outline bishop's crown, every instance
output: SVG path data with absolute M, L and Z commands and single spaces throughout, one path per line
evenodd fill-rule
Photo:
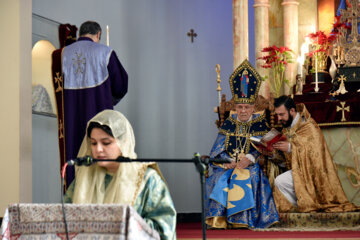
M 261 77 L 259 74 L 246 58 L 240 65 L 233 73 L 230 77 L 229 81 L 232 94 L 233 98 L 235 104 L 254 104 L 256 99 L 257 98 L 261 83 Z

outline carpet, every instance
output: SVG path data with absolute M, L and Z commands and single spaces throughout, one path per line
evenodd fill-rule
M 265 229 L 261 229 L 257 231 L 360 231 L 360 212 L 329 213 L 317 213 L 280 213 L 279 218 L 280 222 L 272 227 Z
M 247 229 L 230 229 L 228 230 L 207 230 L 206 235 L 207 239 L 250 239 L 254 238 L 261 239 L 270 239 L 274 238 L 289 239 L 293 238 L 295 239 L 304 238 L 311 239 L 315 237 L 317 238 L 342 239 L 348 238 L 355 239 L 360 239 L 360 231 L 315 231 L 270 231 L 272 232 L 264 231 L 255 231 Z M 177 238 L 182 240 L 183 239 L 202 239 L 202 230 L 200 221 L 195 223 L 177 223 Z

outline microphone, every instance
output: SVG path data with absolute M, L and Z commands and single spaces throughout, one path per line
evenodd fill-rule
M 83 156 L 85 157 L 80 157 L 67 161 L 68 165 L 72 166 L 76 165 L 77 166 L 89 166 L 97 162 L 108 162 L 112 161 L 119 162 L 129 162 L 136 161 L 140 161 L 142 160 L 135 159 L 131 159 L 121 156 L 115 159 L 97 159 L 93 158 L 90 156 Z
M 197 163 L 205 164 L 214 163 L 229 163 L 232 161 L 229 159 L 225 159 L 207 158 L 209 157 L 202 158 L 199 153 L 195 153 L 193 159 L 131 159 L 127 157 L 120 156 L 115 159 L 96 159 L 89 156 L 80 157 L 67 161 L 68 166 L 89 166 L 97 162 L 107 162 L 109 161 L 114 162 L 112 161 L 119 162 L 169 162 L 173 163 L 177 162 L 181 162 L 185 163 L 185 162 L 198 164 Z
M 77 166 L 88 166 L 92 165 L 92 164 L 97 161 L 93 161 L 95 160 L 90 156 L 84 156 L 86 157 L 81 157 L 74 159 L 72 159 L 67 162 L 68 164 L 68 165 L 72 166 L 76 165 Z

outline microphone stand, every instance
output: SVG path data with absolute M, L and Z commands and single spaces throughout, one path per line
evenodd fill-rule
M 200 173 L 201 192 L 202 214 L 201 212 L 202 230 L 203 240 L 207 239 L 206 238 L 206 234 L 205 211 L 205 206 L 204 202 L 205 190 L 204 186 L 206 181 L 205 177 L 205 173 L 208 165 L 211 163 L 228 163 L 232 162 L 228 159 L 224 159 L 208 158 L 201 159 L 199 153 L 195 153 L 193 159 L 132 159 L 124 157 L 121 156 L 116 159 L 90 159 L 89 166 L 91 163 L 113 161 L 118 162 L 163 162 L 172 163 L 176 162 L 187 163 L 194 163 L 198 172 Z
M 205 175 L 207 167 L 207 165 L 210 163 L 204 161 L 204 163 L 202 162 L 199 154 L 197 153 L 196 153 L 194 158 L 193 158 L 196 168 L 200 175 L 201 191 L 201 197 L 202 211 L 201 216 L 202 226 L 202 230 L 203 240 L 206 240 L 206 228 L 205 209 L 204 197 L 205 195 L 205 184 L 206 180 Z

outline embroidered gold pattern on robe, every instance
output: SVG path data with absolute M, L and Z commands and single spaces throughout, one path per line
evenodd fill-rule
M 327 212 L 337 212 L 352 211 L 356 209 L 355 205 L 349 202 L 343 190 L 337 174 L 337 172 L 330 153 L 322 133 L 315 121 L 311 118 L 309 113 L 303 104 L 297 104 L 297 110 L 300 114 L 300 119 L 297 124 L 293 127 L 284 131 L 288 138 L 291 144 L 291 153 L 285 153 L 287 160 L 291 162 L 296 195 L 298 199 L 297 202 L 298 206 L 297 211 L 302 212 L 324 211 Z M 279 212 L 293 211 L 293 207 L 284 196 L 278 196 L 282 194 L 276 189 L 274 193 L 275 201 Z

